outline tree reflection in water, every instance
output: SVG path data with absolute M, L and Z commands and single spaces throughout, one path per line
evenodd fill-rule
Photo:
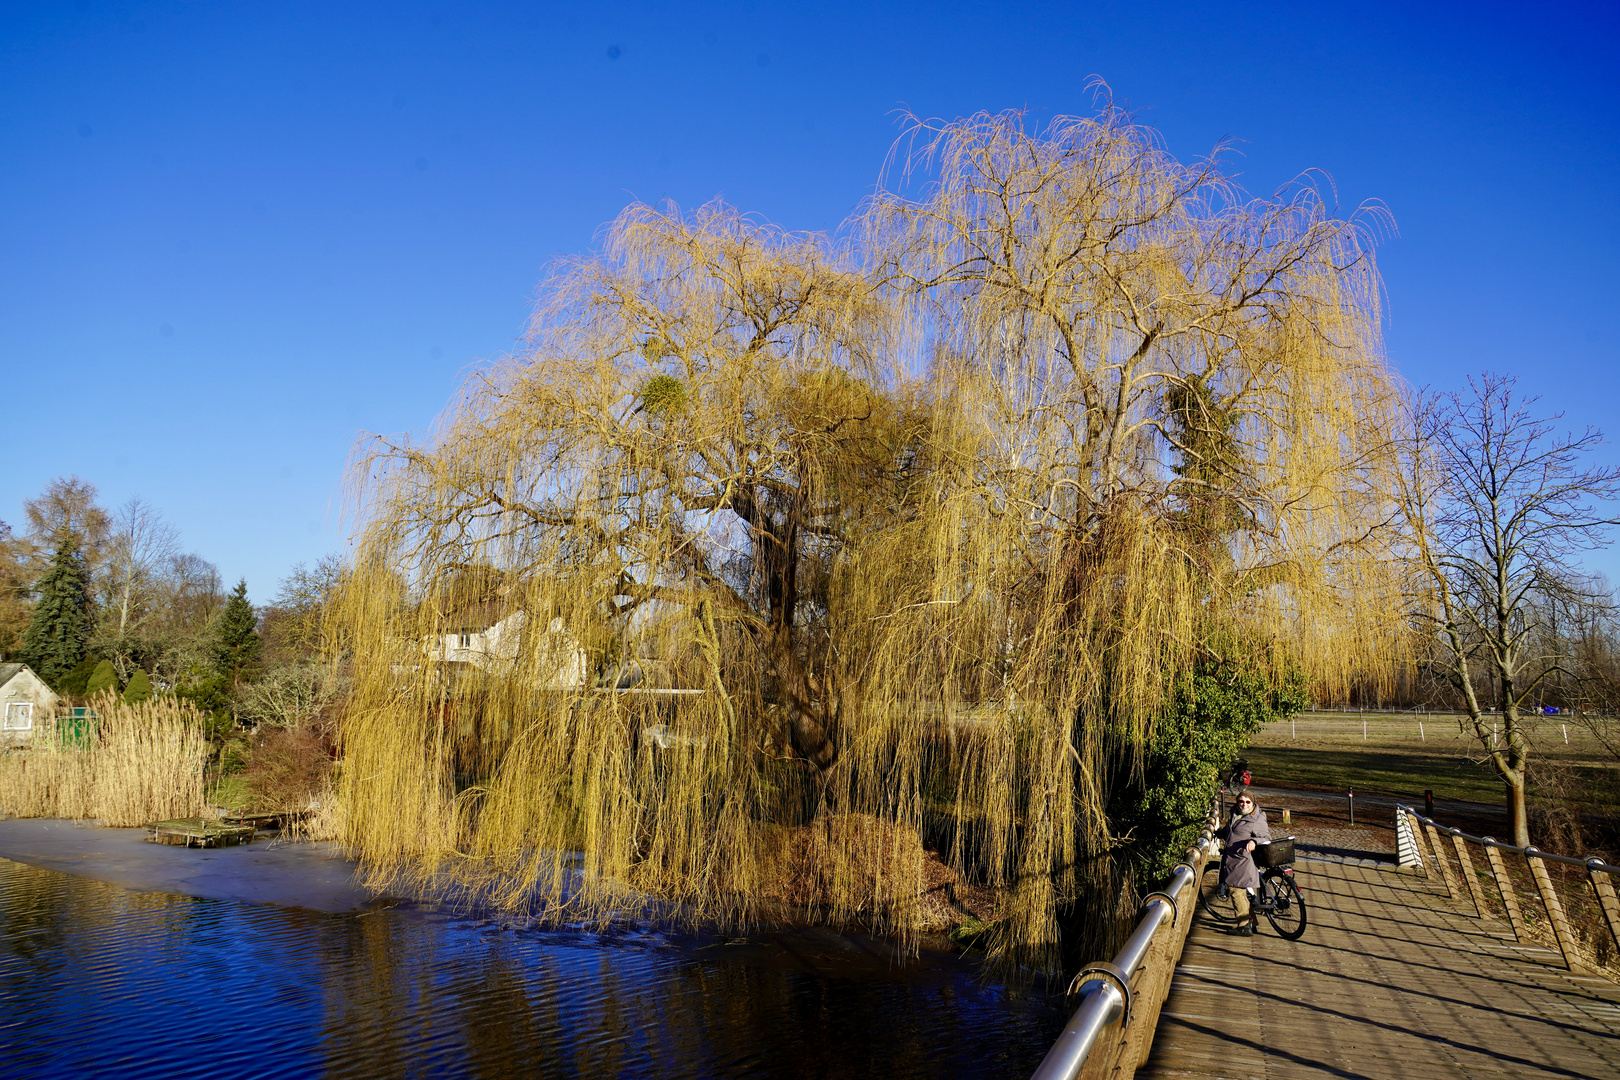
M 387 909 L 346 916 L 143 892 L 0 860 L 0 1076 L 200 1077 L 231 1069 L 255 1076 L 835 1077 L 1026 1076 L 1065 1021 L 1061 1004 L 981 983 L 970 966 L 942 956 L 895 968 L 873 943 L 820 932 L 778 935 L 749 943 L 697 942 L 640 930 L 606 935 L 508 927 L 421 909 Z

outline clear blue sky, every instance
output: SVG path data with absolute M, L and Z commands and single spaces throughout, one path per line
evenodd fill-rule
M 65 2 L 0 6 L 0 461 L 0 520 L 19 524 L 22 503 L 58 474 L 77 473 L 98 485 L 108 506 L 139 493 L 161 508 L 193 548 L 265 602 L 290 566 L 342 548 L 339 514 L 345 462 L 360 433 L 423 429 L 441 411 L 468 367 L 513 349 L 548 259 L 589 249 L 597 229 L 633 198 L 695 205 L 718 195 L 794 229 L 834 229 L 870 190 L 895 133 L 896 107 L 942 117 L 1022 105 L 1045 113 L 1089 111 L 1088 76 L 1099 75 L 1185 158 L 1234 137 L 1244 186 L 1264 194 L 1308 167 L 1331 173 L 1346 211 L 1369 198 L 1387 203 L 1401 232 L 1383 248 L 1390 358 L 1409 381 L 1451 386 L 1484 367 L 1515 372 L 1576 424 L 1597 424 L 1619 441 L 1620 265 L 1620 7 L 1614 4 L 882 4 L 601 5 Z

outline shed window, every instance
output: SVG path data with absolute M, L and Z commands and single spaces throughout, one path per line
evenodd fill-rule
M 471 647 L 472 643 L 472 633 L 468 630 L 461 630 L 458 635 L 458 647 L 462 649 L 467 649 Z
M 12 702 L 7 704 L 4 719 L 4 730 L 31 730 L 33 703 L 29 702 Z

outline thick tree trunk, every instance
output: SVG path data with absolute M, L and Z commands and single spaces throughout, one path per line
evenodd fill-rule
M 1520 770 L 1517 775 L 1503 775 L 1510 821 L 1514 844 L 1523 847 L 1530 846 L 1526 806 L 1526 786 L 1523 771 Z
M 804 497 L 802 490 L 778 523 L 768 513 L 759 513 L 753 521 L 754 551 L 763 559 L 769 608 L 769 651 L 791 740 L 796 752 L 825 772 L 836 760 L 836 750 L 823 709 L 818 709 L 807 672 L 800 657 L 796 621 L 798 605 L 799 526 Z M 764 500 L 754 499 L 753 506 L 761 507 Z
M 809 680 L 798 657 L 791 634 L 773 635 L 773 658 L 782 698 L 782 705 L 794 749 L 824 772 L 836 761 L 836 749 L 827 726 L 819 717 L 809 685 Z

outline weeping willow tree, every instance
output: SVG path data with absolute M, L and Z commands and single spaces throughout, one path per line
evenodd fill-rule
M 1389 646 L 1392 624 L 1381 525 L 1388 515 L 1390 381 L 1381 360 L 1376 278 L 1366 220 L 1338 220 L 1309 185 L 1258 201 L 1241 195 L 1211 160 L 1186 166 L 1113 107 L 1034 131 L 1017 112 L 915 127 L 905 188 L 873 198 L 847 241 L 783 231 L 716 203 L 691 214 L 633 205 L 610 227 L 600 253 L 559 266 L 543 288 L 527 352 L 475 376 L 428 439 L 375 441 L 355 473 L 364 531 L 336 627 L 354 660 L 341 786 L 351 842 L 380 875 L 462 883 L 556 918 L 602 918 L 651 898 L 694 920 L 752 920 L 790 904 L 832 922 L 859 921 L 906 936 L 917 933 L 926 850 L 1005 898 L 993 948 L 1004 962 L 1056 968 L 1065 916 L 1105 937 L 1147 859 L 1119 808 L 1142 798 L 1156 745 L 1197 742 L 1197 711 L 1184 708 L 1194 676 L 1218 686 L 1338 682 Z M 479 626 L 483 652 L 450 647 L 467 624 Z

